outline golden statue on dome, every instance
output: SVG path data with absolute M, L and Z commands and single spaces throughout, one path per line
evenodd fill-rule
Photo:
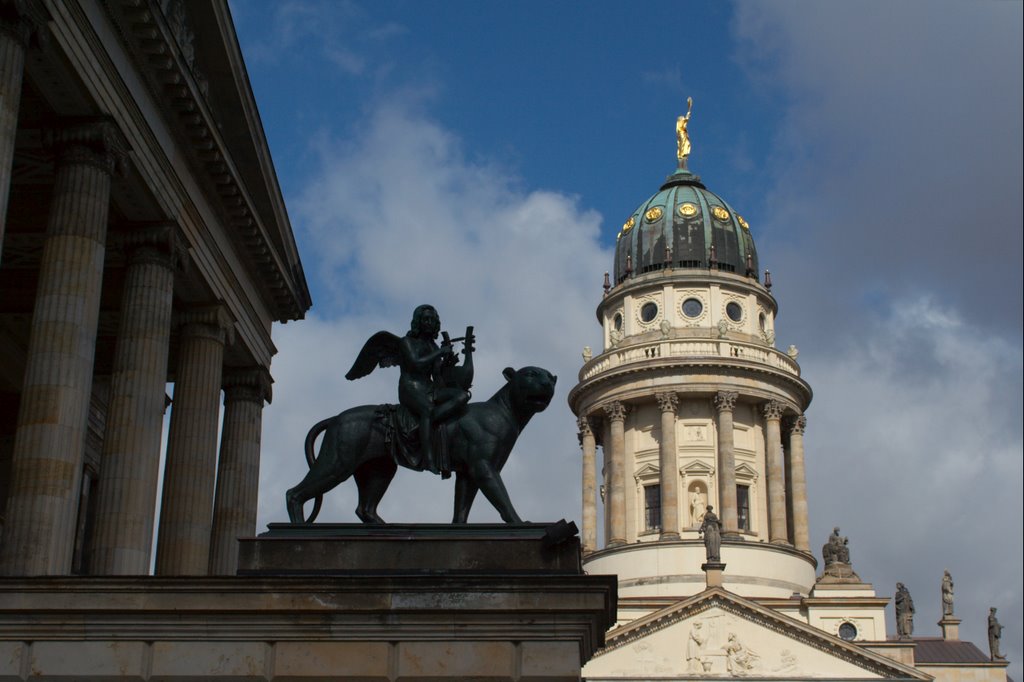
M 688 124 L 692 111 L 692 97 L 687 97 L 688 108 L 687 115 L 678 117 L 676 126 L 677 140 L 677 157 L 681 168 L 686 168 L 686 158 L 691 154 L 691 144 L 688 132 Z

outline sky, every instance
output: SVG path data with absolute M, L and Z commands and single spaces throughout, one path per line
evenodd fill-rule
M 474 395 L 482 400 L 500 387 L 503 366 L 543 365 L 559 376 L 555 399 L 524 433 L 503 473 L 519 515 L 535 521 L 580 520 L 580 456 L 574 419 L 566 404 L 586 346 L 601 347 L 595 312 L 618 227 L 675 167 L 674 122 L 693 96 L 691 169 L 747 218 L 778 302 L 777 347 L 799 346 L 801 369 L 816 394 L 807 414 L 806 453 L 812 544 L 817 548 L 836 524 L 850 539 L 854 569 L 886 597 L 903 581 L 916 600 L 916 634 L 938 635 L 942 570 L 953 574 L 962 633 L 985 650 L 987 607 L 998 606 L 1013 677 L 1022 676 L 1022 459 L 1022 47 L 1022 2 L 646 2 L 315 2 L 248 0 L 231 2 L 232 12 L 315 304 L 305 320 L 275 328 L 274 403 L 265 409 L 259 525 L 286 520 L 282 494 L 305 474 L 302 441 L 312 423 L 357 404 L 395 401 L 396 370 L 379 370 L 355 383 L 343 379 L 364 340 L 381 328 L 403 334 L 415 305 L 433 303 L 453 336 L 473 324 L 478 335 Z M 401 470 L 379 509 L 386 520 L 445 522 L 451 517 L 452 481 Z M 327 496 L 320 521 L 354 522 L 355 487 L 350 481 Z M 469 520 L 496 521 L 495 511 L 481 498 Z

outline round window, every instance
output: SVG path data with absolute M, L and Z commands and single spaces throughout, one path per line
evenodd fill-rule
M 761 330 L 764 331 L 766 328 L 766 317 L 764 313 L 760 313 L 759 316 L 759 325 Z
M 853 641 L 857 636 L 858 632 L 856 626 L 848 622 L 844 622 L 839 626 L 838 634 L 840 638 L 846 641 Z
M 688 298 L 683 302 L 682 307 L 683 315 L 689 318 L 697 318 L 703 313 L 703 305 L 699 299 L 693 298 Z
M 653 321 L 657 317 L 658 311 L 658 305 L 652 302 L 648 302 L 643 304 L 640 311 L 640 317 L 643 322 L 648 323 Z
M 740 304 L 733 302 L 729 302 L 726 307 L 726 313 L 731 320 L 735 322 L 740 322 L 743 317 L 743 309 Z
M 615 313 L 613 320 L 613 326 L 616 331 L 621 331 L 623 324 L 623 318 L 621 313 Z

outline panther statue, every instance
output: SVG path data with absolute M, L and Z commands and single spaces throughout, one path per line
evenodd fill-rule
M 502 372 L 508 382 L 487 401 L 467 404 L 464 414 L 442 425 L 451 459 L 451 469 L 456 475 L 453 524 L 465 524 L 477 492 L 482 491 L 506 523 L 522 523 L 511 502 L 500 473 L 518 437 L 533 415 L 545 409 L 552 399 L 557 378 L 544 368 L 525 367 L 518 370 L 507 368 Z M 377 512 L 377 507 L 401 463 L 407 465 L 405 460 L 395 455 L 390 441 L 397 436 L 381 425 L 381 405 L 365 405 L 350 409 L 315 424 L 306 437 L 305 451 L 310 470 L 301 482 L 286 492 L 287 509 L 291 523 L 312 523 L 320 510 L 323 495 L 351 476 L 355 477 L 359 495 L 356 515 L 365 524 L 385 523 Z M 303 504 L 310 499 L 316 499 L 309 518 L 304 518 Z M 314 442 L 322 431 L 324 436 L 318 455 L 314 455 Z

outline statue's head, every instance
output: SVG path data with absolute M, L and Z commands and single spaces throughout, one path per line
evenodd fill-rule
M 897 582 L 896 588 L 897 586 L 897 591 L 902 591 L 904 588 L 904 586 L 902 582 Z
M 838 527 L 834 527 L 833 531 L 834 535 L 837 535 L 837 537 L 840 533 L 840 528 Z
M 410 327 L 410 334 L 415 336 L 424 335 L 432 339 L 437 337 L 440 330 L 440 323 L 438 314 L 436 310 L 432 305 L 424 304 L 417 307 L 414 311 Z

